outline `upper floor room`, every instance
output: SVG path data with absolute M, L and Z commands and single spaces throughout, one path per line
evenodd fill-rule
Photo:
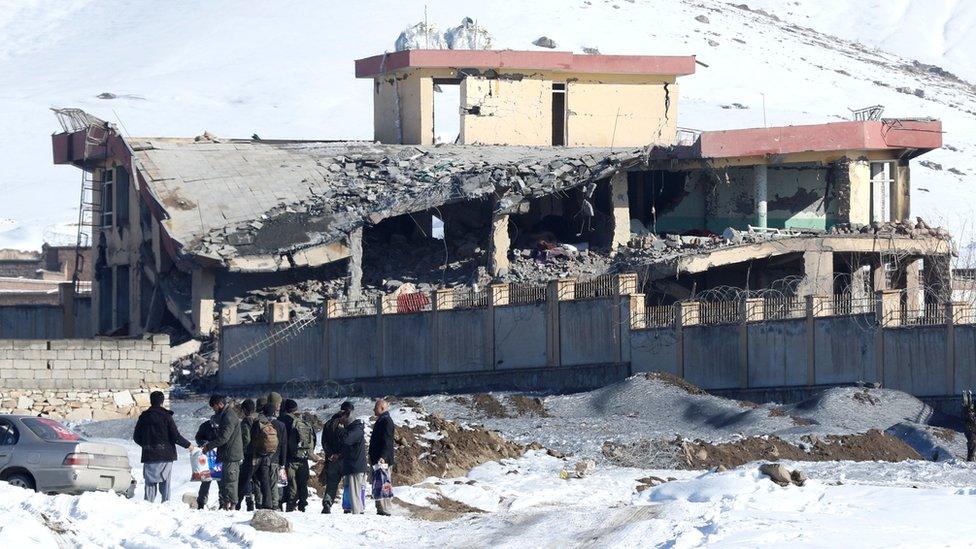
M 559 51 L 405 50 L 356 60 L 356 77 L 373 79 L 374 139 L 382 143 L 428 145 L 440 143 L 500 145 L 593 147 L 640 147 L 650 145 L 673 145 L 676 140 L 679 95 L 677 77 L 695 73 L 695 56 L 582 55 Z

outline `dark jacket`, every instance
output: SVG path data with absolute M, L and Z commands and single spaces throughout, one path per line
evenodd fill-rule
M 341 450 L 341 456 L 342 474 L 347 475 L 367 472 L 367 468 L 364 427 L 362 421 L 357 419 L 346 426 L 342 439 Z
M 188 449 L 191 443 L 179 433 L 173 418 L 173 412 L 161 407 L 153 406 L 140 414 L 136 424 L 133 436 L 133 441 L 142 448 L 141 455 L 141 463 L 148 463 L 171 462 L 177 459 L 175 444 Z
M 195 441 L 198 446 L 202 446 L 215 439 L 217 435 L 216 422 L 216 414 L 200 425 L 195 435 Z
M 217 449 L 217 459 L 222 463 L 242 461 L 244 457 L 241 430 L 241 420 L 231 406 L 227 406 L 215 416 L 217 432 L 215 439 L 209 443 L 210 447 Z
M 369 465 L 375 465 L 381 457 L 392 468 L 394 464 L 394 434 L 395 426 L 388 410 L 377 418 L 372 430 L 369 443 Z
M 345 428 L 338 422 L 342 416 L 341 412 L 333 415 L 324 425 L 321 439 L 323 451 L 328 459 L 329 455 L 337 454 L 341 454 L 341 446 Z
M 253 449 L 251 446 L 251 437 L 253 426 L 257 417 L 253 414 L 243 418 L 241 421 L 241 429 L 242 445 L 245 457 L 249 458 L 253 456 Z

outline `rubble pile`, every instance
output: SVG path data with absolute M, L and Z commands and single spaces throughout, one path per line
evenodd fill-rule
M 308 247 L 345 240 L 350 231 L 367 224 L 375 224 L 388 217 L 493 195 L 497 200 L 495 213 L 512 213 L 527 199 L 595 182 L 643 162 L 644 150 L 613 152 L 608 149 L 559 149 L 535 147 L 485 147 L 458 145 L 421 146 L 387 145 L 359 142 L 337 143 L 284 143 L 266 145 L 284 149 L 309 166 L 309 194 L 267 211 L 260 219 L 212 229 L 186 250 L 222 262 L 238 256 L 267 256 L 277 270 L 297 265 L 295 254 Z
M 944 239 L 951 238 L 948 230 L 941 227 L 931 227 L 918 216 L 915 221 L 899 222 L 875 222 L 867 225 L 861 224 L 840 224 L 833 226 L 829 232 L 831 234 L 895 235 L 917 237 L 934 237 Z

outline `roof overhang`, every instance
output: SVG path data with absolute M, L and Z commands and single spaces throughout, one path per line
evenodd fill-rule
M 372 78 L 400 71 L 423 68 L 440 69 L 467 68 L 525 70 L 577 73 L 636 75 L 681 76 L 695 74 L 696 56 L 597 55 L 579 55 L 571 52 L 557 51 L 477 50 L 406 50 L 355 60 L 355 73 L 357 78 Z
M 942 147 L 942 126 L 940 120 L 891 119 L 893 120 L 836 122 L 825 124 L 743 129 L 703 132 L 697 144 L 696 154 L 702 158 L 723 158 L 770 155 L 784 155 L 808 152 L 862 151 L 893 149 L 931 150 Z

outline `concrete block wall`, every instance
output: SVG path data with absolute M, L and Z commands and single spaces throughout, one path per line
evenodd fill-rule
M 169 335 L 154 335 L 146 339 L 82 339 L 22 340 L 0 339 L 0 413 L 41 415 L 72 420 L 105 419 L 138 415 L 148 404 L 148 394 L 154 390 L 168 389 L 171 363 Z
M 629 326 L 619 319 L 629 318 L 630 294 L 636 287 L 635 275 L 619 275 L 603 280 L 599 290 L 584 299 L 575 299 L 570 291 L 575 281 L 553 281 L 545 301 L 509 304 L 507 287 L 493 288 L 487 306 L 459 308 L 452 302 L 431 296 L 432 310 L 399 314 L 379 309 L 371 315 L 346 316 L 338 312 L 314 323 L 282 344 L 272 346 L 243 361 L 231 360 L 239 351 L 281 329 L 283 324 L 254 324 L 221 326 L 219 385 L 233 388 L 260 385 L 279 385 L 288 383 L 363 380 L 397 377 L 497 373 L 538 368 L 563 369 L 625 363 L 630 359 Z M 326 305 L 327 312 L 339 309 Z

